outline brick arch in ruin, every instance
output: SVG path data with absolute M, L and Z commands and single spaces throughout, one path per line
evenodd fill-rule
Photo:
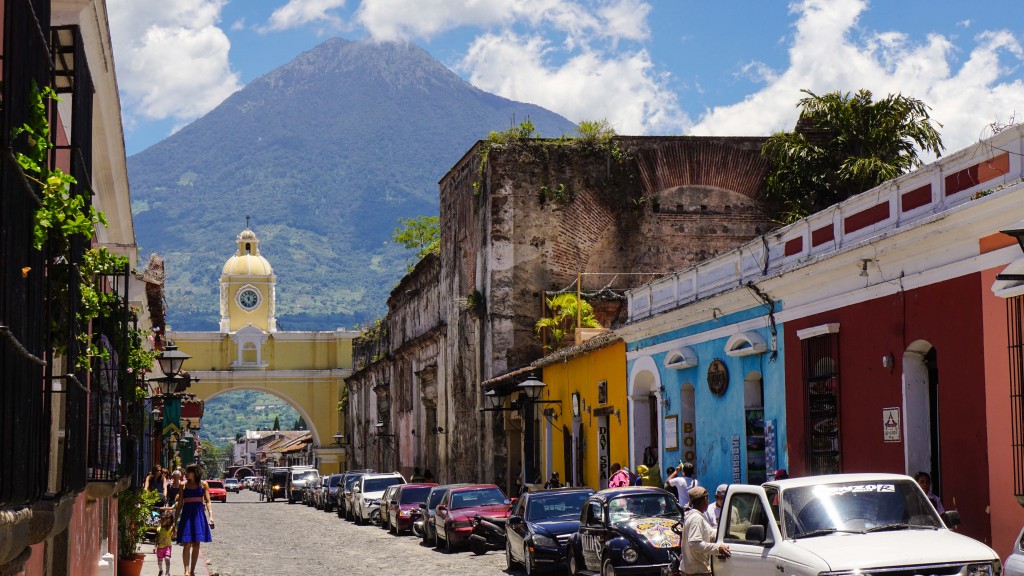
M 556 241 L 554 249 L 562 261 L 575 263 L 576 271 L 603 272 L 631 269 L 656 272 L 697 263 L 761 234 L 767 229 L 758 204 L 769 166 L 760 153 L 760 140 L 723 138 L 717 139 L 682 137 L 671 141 L 659 140 L 656 146 L 639 146 L 632 152 L 637 166 L 637 193 L 644 201 L 631 209 L 643 211 L 643 215 L 623 215 L 621 208 L 599 200 L 588 190 L 564 209 L 572 224 L 569 231 Z M 638 246 L 623 244 L 622 222 L 631 219 L 645 232 L 663 239 L 660 246 Z M 604 285 L 610 278 L 593 281 L 594 285 Z M 623 277 L 613 287 L 626 288 Z M 675 237 L 676 241 L 663 241 Z

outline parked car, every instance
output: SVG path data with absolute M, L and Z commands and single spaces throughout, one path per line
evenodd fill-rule
M 397 472 L 383 474 L 377 473 L 368 473 L 360 477 L 353 489 L 352 503 L 354 504 L 352 513 L 357 523 L 376 522 L 380 521 L 380 501 L 385 490 L 392 485 L 406 483 L 404 477 Z
M 467 543 L 472 530 L 473 517 L 477 515 L 503 519 L 508 517 L 511 502 L 495 484 L 479 484 L 453 488 L 449 490 L 435 510 L 433 521 L 434 543 L 435 547 L 451 551 Z
M 373 472 L 365 468 L 364 470 L 353 470 L 345 473 L 337 498 L 338 500 L 338 516 L 348 519 L 352 519 L 351 513 L 352 503 L 352 490 L 362 475 Z
M 421 483 L 399 485 L 390 501 L 382 501 L 382 506 L 386 506 L 383 515 L 386 519 L 389 530 L 396 535 L 412 530 L 414 523 L 422 517 L 422 511 L 420 504 L 424 503 L 435 484 Z
M 326 486 L 330 476 L 321 476 L 317 485 L 312 492 L 311 499 L 313 507 L 319 510 L 323 508 L 323 503 L 324 494 L 326 491 Z
M 669 565 L 673 554 L 679 551 L 680 536 L 672 529 L 682 522 L 682 513 L 675 495 L 659 488 L 647 487 L 609 488 L 593 494 L 584 503 L 577 532 L 570 535 L 566 551 L 569 574 L 599 574 L 619 573 L 660 575 Z
M 434 531 L 434 518 L 437 506 L 451 489 L 462 486 L 468 486 L 468 484 L 452 484 L 448 485 L 443 485 L 432 488 L 424 502 L 420 504 L 421 518 L 413 523 L 413 531 L 421 537 L 424 544 L 433 544 L 436 538 Z
M 211 479 L 206 481 L 209 489 L 209 493 L 211 501 L 227 502 L 227 493 L 225 489 L 224 482 L 221 480 L 215 480 Z
M 319 479 L 319 473 L 314 469 L 307 466 L 289 468 L 288 480 L 286 487 L 286 492 L 289 503 L 292 504 L 302 499 L 303 494 L 307 489 L 312 487 Z
M 339 488 L 344 476 L 343 474 L 333 474 L 328 477 L 327 488 L 324 493 L 324 501 L 323 510 L 327 512 L 333 511 L 337 505 L 338 497 L 340 492 Z
M 386 489 L 380 499 L 379 510 L 380 508 L 380 526 L 381 528 L 390 532 L 390 524 L 387 512 L 391 503 L 394 502 L 394 494 L 402 484 L 393 484 Z
M 1024 576 L 1024 529 L 1023 527 L 1013 545 L 1013 550 L 1004 563 L 1004 569 L 1003 576 Z
M 265 483 L 266 493 L 266 502 L 272 502 L 278 498 L 285 498 L 287 494 L 286 487 L 290 475 L 288 468 L 271 468 L 268 473 Z
M 318 475 L 314 482 L 307 482 L 307 487 L 302 496 L 302 503 L 308 506 L 315 506 L 317 495 L 322 485 L 324 478 Z
M 562 565 L 566 558 L 566 545 L 571 535 L 579 530 L 581 512 L 584 504 L 594 491 L 588 488 L 575 489 L 556 489 L 537 492 L 528 492 L 522 495 L 513 506 L 507 521 L 505 547 L 507 567 L 510 571 L 517 565 L 522 565 L 528 575 L 541 569 L 554 568 Z
M 996 553 L 986 545 L 949 529 L 959 518 L 955 511 L 938 514 L 916 482 L 908 476 L 889 474 L 847 474 L 796 478 L 770 482 L 760 486 L 734 485 L 729 487 L 716 541 L 730 545 L 731 557 L 726 561 L 712 559 L 715 576 L 737 576 L 741 574 L 778 572 L 795 576 L 816 576 L 821 573 L 960 574 L 997 576 L 1003 567 Z
M 225 491 L 230 492 L 239 493 L 240 489 L 240 484 L 238 480 L 233 478 L 228 478 L 223 481 Z

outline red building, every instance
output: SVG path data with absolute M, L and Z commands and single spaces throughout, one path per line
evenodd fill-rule
M 1022 428 L 1021 411 L 1010 412 L 1011 390 L 1019 390 L 1020 369 L 1011 383 L 1009 345 L 1020 340 L 1022 281 L 996 283 L 996 275 L 1024 261 L 1024 254 L 1014 237 L 1000 231 L 1024 228 L 1024 186 L 1021 182 L 1021 133 L 1005 133 L 825 211 L 782 231 L 784 258 L 794 263 L 782 274 L 761 287 L 785 305 L 776 318 L 784 325 L 788 451 L 791 473 L 799 475 L 840 472 L 927 472 L 945 507 L 958 509 L 962 519 L 961 531 L 995 547 L 1004 557 L 1024 520 L 1024 513 L 1015 497 L 1014 474 L 1020 475 L 1022 462 L 1014 463 L 1012 431 Z M 1011 341 L 1008 324 L 1018 332 Z

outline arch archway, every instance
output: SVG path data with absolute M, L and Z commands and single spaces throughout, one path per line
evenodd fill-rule
M 233 477 L 239 480 L 248 476 L 255 476 L 256 474 L 253 468 L 247 466 L 243 466 L 234 471 Z
M 659 462 L 663 461 L 664 457 L 660 440 L 662 432 L 662 425 L 660 412 L 661 398 L 661 379 L 657 364 L 651 356 L 636 358 L 632 366 L 627 384 L 627 394 L 629 429 L 629 460 L 632 471 L 638 465 L 643 463 L 642 457 L 645 449 L 652 446 L 659 455 Z
M 229 388 L 215 391 L 205 396 L 196 391 L 200 384 L 193 384 L 189 391 L 204 401 L 209 401 L 219 397 L 233 392 L 246 391 L 252 390 L 267 393 L 284 401 L 297 411 L 302 418 L 306 423 L 312 435 L 313 443 L 318 446 L 321 444 L 320 433 L 316 425 L 313 421 L 312 414 L 300 403 L 281 391 L 270 387 L 250 385 L 246 386 L 236 386 Z
M 916 340 L 910 344 L 903 354 L 903 426 L 906 473 L 912 475 L 919 471 L 927 472 L 932 477 L 932 488 L 935 493 L 941 495 L 941 465 L 939 447 L 938 396 L 939 376 L 937 351 L 931 343 L 925 340 Z

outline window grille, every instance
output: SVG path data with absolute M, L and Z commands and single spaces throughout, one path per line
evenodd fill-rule
M 840 386 L 838 332 L 808 338 L 802 341 L 804 364 L 804 384 L 806 415 L 806 459 L 807 473 L 812 475 L 839 473 L 842 469 L 840 423 Z
M 42 87 L 49 83 L 49 49 L 44 31 L 49 27 L 50 2 L 46 0 L 8 0 L 3 3 L 2 90 L 0 97 L 0 231 L 0 344 L 0 447 L 0 506 L 16 506 L 37 500 L 46 488 L 49 457 L 49 422 L 43 389 L 47 326 L 45 314 L 46 279 L 44 254 L 32 248 L 34 213 L 39 204 L 38 191 L 25 177 L 16 160 L 15 152 L 28 150 L 27 135 L 13 136 L 13 130 L 29 121 L 33 86 Z
M 1009 374 L 1011 397 L 1011 415 L 1014 480 L 1014 491 L 1018 501 L 1024 503 L 1024 393 L 1022 389 L 1024 385 L 1024 295 L 1007 299 L 1007 315 Z

